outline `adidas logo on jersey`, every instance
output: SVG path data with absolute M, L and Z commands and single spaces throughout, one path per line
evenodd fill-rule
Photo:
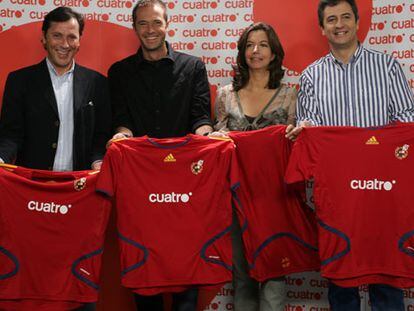
M 179 203 L 177 202 L 185 203 L 189 202 L 190 198 L 193 194 L 191 192 L 187 194 L 187 193 L 182 194 L 173 192 L 171 193 L 151 193 L 148 198 L 151 203 Z
M 391 191 L 396 182 L 395 180 L 391 181 L 383 181 L 375 179 L 373 180 L 352 180 L 350 183 L 350 187 L 355 190 L 380 190 Z
M 30 201 L 27 206 L 29 210 L 38 212 L 51 213 L 58 214 L 56 213 L 64 214 L 62 215 L 67 214 L 69 210 L 72 206 L 71 204 L 67 205 L 63 205 L 57 204 L 53 202 L 45 202 Z
M 366 141 L 366 145 L 378 145 L 379 143 L 379 141 L 375 138 L 377 137 L 373 136 Z
M 176 160 L 172 154 L 171 153 L 169 154 L 164 158 L 164 162 L 176 162 Z

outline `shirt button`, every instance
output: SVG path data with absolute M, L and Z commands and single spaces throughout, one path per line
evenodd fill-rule
M 57 128 L 60 124 L 60 123 L 58 120 L 54 122 L 54 124 Z
M 52 146 L 53 149 L 56 149 L 57 147 L 57 143 L 53 143 Z

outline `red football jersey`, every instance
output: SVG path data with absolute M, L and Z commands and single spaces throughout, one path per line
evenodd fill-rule
M 116 201 L 121 256 L 122 284 L 141 294 L 152 294 L 182 290 L 189 286 L 219 284 L 230 281 L 232 276 L 232 261 L 230 232 L 232 191 L 237 189 L 237 167 L 234 157 L 234 144 L 229 140 L 219 140 L 191 134 L 185 137 L 168 139 L 153 139 L 146 137 L 128 139 L 114 142 L 108 150 L 104 160 L 97 186 L 98 190 L 115 197 Z
M 97 173 L 88 171 L 67 173 L 34 170 L 8 165 L 0 165 L 0 310 L 66 310 L 78 307 L 81 303 L 96 302 L 98 295 L 99 283 L 99 275 L 104 234 L 110 211 L 110 200 L 95 192 Z
M 327 127 L 307 128 L 303 130 L 294 146 L 286 176 L 288 183 L 314 178 L 314 199 L 319 220 L 319 237 L 320 255 L 322 262 L 322 275 L 340 286 L 358 286 L 365 283 L 380 283 L 400 287 L 414 287 L 414 225 L 413 188 L 414 182 L 414 157 L 411 153 L 414 145 L 414 124 L 399 124 L 381 128 Z
M 260 281 L 293 273 L 319 269 L 320 265 L 317 247 L 317 227 L 314 213 L 305 205 L 299 192 L 292 187 L 288 187 L 284 181 L 284 177 L 291 149 L 291 142 L 285 138 L 285 126 L 272 126 L 260 130 L 244 132 L 234 132 L 229 134 L 236 144 L 236 153 L 240 170 L 240 196 L 241 204 L 247 222 L 244 227 L 243 236 L 245 247 L 245 255 L 250 267 L 250 273 L 253 278 Z

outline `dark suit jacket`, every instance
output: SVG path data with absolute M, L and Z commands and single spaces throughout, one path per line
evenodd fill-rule
M 55 96 L 51 80 L 45 59 L 41 63 L 15 71 L 9 74 L 5 86 L 0 124 L 0 157 L 7 163 L 11 163 L 15 160 L 15 164 L 26 167 L 41 169 L 52 169 L 57 146 L 59 126 L 59 118 Z M 74 115 L 73 156 L 73 170 L 90 169 L 92 162 L 98 159 L 102 159 L 105 152 L 105 145 L 111 134 L 111 115 L 108 91 L 106 78 L 99 73 L 75 64 L 73 83 Z

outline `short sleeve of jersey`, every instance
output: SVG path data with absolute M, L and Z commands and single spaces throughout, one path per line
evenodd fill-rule
M 313 137 L 312 128 L 307 129 L 305 128 L 299 136 L 296 142 L 294 143 L 292 151 L 285 176 L 285 181 L 288 183 L 293 183 L 305 180 L 311 179 L 315 174 L 315 170 L 319 155 L 318 154 L 318 142 L 316 138 L 317 137 Z
M 227 176 L 228 182 L 231 188 L 231 190 L 235 191 L 239 188 L 240 184 L 240 180 L 239 167 L 236 154 L 236 147 L 233 141 L 229 139 L 224 139 L 225 140 L 227 141 L 228 145 L 221 150 L 222 155 L 226 158 L 228 162 L 227 167 L 228 167 Z M 220 145 L 220 141 L 223 140 L 222 138 L 212 137 L 208 137 L 213 141 L 217 141 Z
M 112 143 L 108 149 L 104 158 L 98 180 L 96 186 L 96 191 L 103 193 L 111 197 L 115 195 L 117 183 L 117 179 L 120 173 L 120 168 L 122 161 L 122 156 L 120 148 L 117 143 Z

